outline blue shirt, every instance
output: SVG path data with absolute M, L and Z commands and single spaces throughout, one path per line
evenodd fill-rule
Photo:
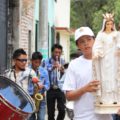
M 40 73 L 40 79 L 39 77 L 40 82 L 39 80 L 38 84 L 43 84 L 44 86 L 44 88 L 38 92 L 42 93 L 40 94 L 44 94 L 44 92 L 48 90 L 50 86 L 49 80 L 48 71 L 44 68 L 41 66 L 38 68 L 39 75 Z M 34 91 L 34 86 L 32 82 L 30 82 L 29 85 L 29 91 L 30 95 L 33 95 Z M 31 67 L 31 66 L 30 65 L 30 67 Z
M 63 82 L 61 81 L 60 80 L 63 73 L 56 71 L 56 69 L 53 69 L 53 66 L 54 62 L 55 62 L 53 58 L 50 58 L 44 61 L 44 66 L 48 72 L 49 76 L 49 79 L 51 87 L 54 85 L 55 85 L 59 88 L 61 89 Z M 65 62 L 62 58 L 61 58 L 59 62 L 59 64 L 61 64 L 63 66 Z
M 41 66 L 39 67 L 40 75 L 40 81 L 44 86 L 44 88 L 39 92 L 43 93 L 49 89 L 50 85 L 48 71 L 46 69 Z

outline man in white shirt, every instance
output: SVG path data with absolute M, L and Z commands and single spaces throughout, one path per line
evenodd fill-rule
M 90 28 L 88 27 L 81 27 L 75 31 L 75 39 L 77 47 L 82 51 L 83 55 L 76 59 L 72 60 L 68 68 L 66 75 L 65 81 L 62 89 L 66 91 L 66 96 L 68 100 L 74 100 L 74 120 L 112 120 L 112 119 L 111 115 L 101 114 L 95 114 L 94 109 L 94 97 L 92 93 L 93 92 L 95 92 L 100 88 L 98 87 L 100 83 L 98 80 L 92 80 L 92 47 L 94 43 L 94 34 Z

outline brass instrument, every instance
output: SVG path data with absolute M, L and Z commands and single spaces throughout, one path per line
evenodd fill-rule
M 40 105 L 40 101 L 44 100 L 43 99 L 43 95 L 40 93 L 39 92 L 39 84 L 38 83 L 34 83 L 34 94 L 33 95 L 35 103 L 36 109 L 35 113 L 36 112 L 40 111 L 39 110 Z M 40 74 L 38 70 L 37 69 L 37 74 L 38 80 L 40 78 Z
M 43 97 L 41 93 L 39 93 L 39 86 L 36 82 L 34 85 L 34 95 L 33 95 L 35 103 L 36 109 L 35 113 L 36 112 L 40 111 L 39 110 L 40 105 L 40 101 L 43 100 Z
M 58 88 L 57 82 L 59 78 L 59 72 L 58 67 L 55 67 L 53 71 L 54 73 L 55 75 L 56 73 L 56 77 L 54 77 L 53 84 L 53 88 L 56 89 Z M 58 56 L 55 56 L 55 63 L 58 64 L 59 64 L 59 60 Z
M 56 57 L 56 61 L 58 65 L 59 63 L 60 68 L 59 68 L 54 69 L 56 70 L 57 81 L 58 80 L 60 80 L 61 74 L 60 67 L 61 68 L 64 69 L 64 68 L 61 63 L 61 57 L 60 59 L 57 55 Z

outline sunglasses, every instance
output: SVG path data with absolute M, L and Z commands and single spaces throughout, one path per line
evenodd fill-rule
M 21 62 L 27 62 L 27 59 L 15 59 Z

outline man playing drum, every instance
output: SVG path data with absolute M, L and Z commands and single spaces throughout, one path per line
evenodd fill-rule
M 11 66 L 13 67 L 5 71 L 4 76 L 13 81 L 18 85 L 24 90 L 29 94 L 28 97 L 29 98 L 29 95 L 33 94 L 34 87 L 31 87 L 30 84 L 33 83 L 33 79 L 31 78 L 36 77 L 36 74 L 33 69 L 26 67 L 27 61 L 27 56 L 26 52 L 22 49 L 19 49 L 15 50 L 12 57 L 13 59 L 13 64 L 15 65 Z M 18 108 L 22 110 L 21 111 L 24 109 L 21 109 L 24 104 L 24 106 L 25 107 L 27 103 L 25 102 L 24 98 L 28 99 L 27 98 L 23 93 L 24 96 L 22 96 L 19 98 L 22 104 L 20 105 L 23 105 L 20 107 Z M 34 102 L 33 102 L 31 98 L 29 99 L 27 100 L 32 102 L 30 103 L 33 108 L 33 110 L 31 110 L 30 114 L 32 114 L 35 110 Z M 22 120 L 22 119 L 24 115 L 21 117 L 20 118 L 20 119 L 17 117 L 18 120 Z M 11 95 L 11 100 L 12 98 L 15 103 L 16 101 Z M 16 115 L 13 119 L 14 120 L 16 119 Z M 27 116 L 25 119 L 26 119 L 29 117 Z M 24 111 L 23 112 L 24 114 Z
M 35 77 L 36 75 L 36 73 L 31 69 L 26 67 L 27 61 L 27 56 L 26 52 L 22 49 L 18 49 L 14 51 L 13 56 L 13 65 L 14 63 L 13 67 L 5 71 L 5 76 L 13 81 L 23 88 L 26 92 L 30 92 L 30 93 L 33 91 L 28 88 L 29 80 L 31 77 Z

